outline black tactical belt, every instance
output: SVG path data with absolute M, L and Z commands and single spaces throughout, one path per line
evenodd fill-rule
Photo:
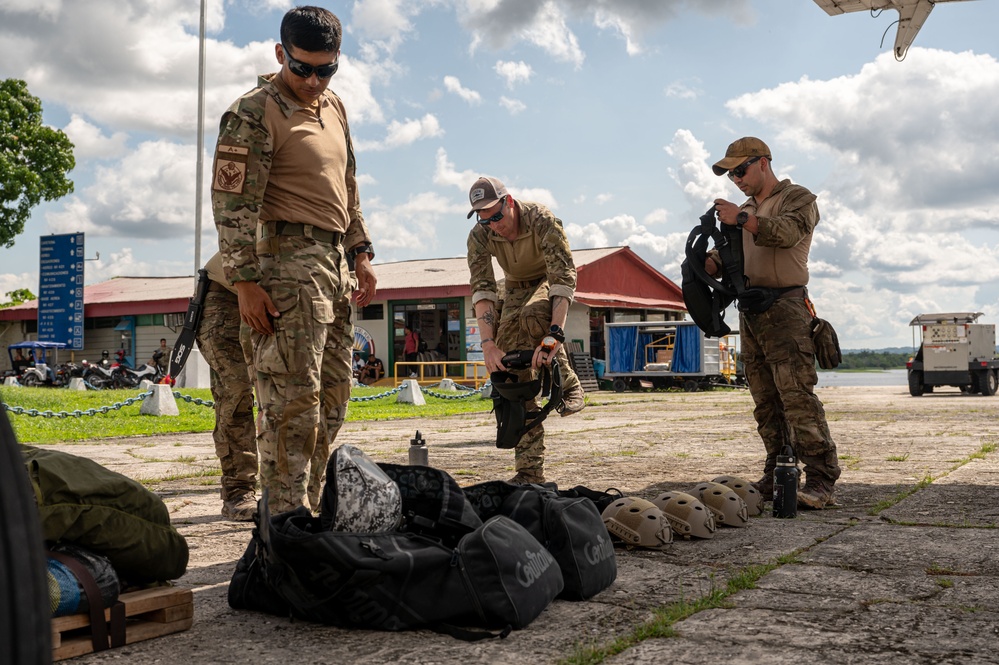
M 302 236 L 309 237 L 317 241 L 334 245 L 340 245 L 345 234 L 339 232 L 335 232 L 320 228 L 313 225 L 286 221 L 276 221 L 264 223 L 264 237 L 281 236 Z

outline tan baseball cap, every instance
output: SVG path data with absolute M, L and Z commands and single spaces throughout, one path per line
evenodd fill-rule
M 747 159 L 753 157 L 765 157 L 772 160 L 769 147 L 760 139 L 753 137 L 744 137 L 735 141 L 728 146 L 725 158 L 713 165 L 712 169 L 716 176 L 720 176 L 743 163 Z
M 471 187 L 469 194 L 469 198 L 472 208 L 466 217 L 469 218 L 478 211 L 492 206 L 508 195 L 507 190 L 501 181 L 495 178 L 484 176 L 480 176 Z

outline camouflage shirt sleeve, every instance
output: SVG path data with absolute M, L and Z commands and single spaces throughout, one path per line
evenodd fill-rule
M 470 284 L 472 295 L 472 305 L 481 300 L 490 300 L 498 303 L 498 291 L 492 263 L 492 255 L 487 246 L 487 228 L 477 223 L 469 234 L 467 242 L 467 260 L 470 273 Z
M 537 220 L 536 232 L 540 237 L 540 244 L 544 257 L 547 269 L 547 277 L 550 287 L 549 294 L 551 298 L 558 296 L 565 298 L 571 302 L 573 300 L 576 283 L 576 271 L 568 240 L 563 227 L 562 221 L 554 216 L 549 210 L 543 209 Z
M 762 247 L 787 248 L 794 247 L 812 232 L 819 219 L 819 214 L 815 195 L 806 188 L 783 180 L 781 184 L 770 196 L 779 195 L 781 188 L 786 190 L 776 215 L 768 217 L 759 217 L 759 230 L 755 238 L 755 244 Z
M 371 243 L 371 239 L 362 213 L 356 175 L 356 160 L 349 129 L 346 119 L 346 113 L 341 104 L 341 109 L 344 115 L 345 136 L 347 151 L 347 161 L 345 175 L 347 194 L 347 209 L 349 220 L 343 243 L 344 248 L 351 249 L 362 243 Z
M 222 116 L 213 165 L 212 198 L 214 218 L 219 237 L 219 245 L 225 277 L 231 283 L 242 281 L 259 281 L 261 274 L 256 249 L 256 230 L 273 157 L 273 141 L 264 121 L 264 114 L 268 95 L 264 89 L 257 88 L 234 103 Z

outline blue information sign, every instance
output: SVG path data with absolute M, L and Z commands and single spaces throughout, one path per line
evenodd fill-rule
M 83 349 L 84 325 L 84 233 L 42 236 L 40 240 L 40 277 L 38 317 L 38 341 L 63 342 L 71 349 L 78 350 Z

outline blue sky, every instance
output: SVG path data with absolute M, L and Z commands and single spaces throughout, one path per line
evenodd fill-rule
M 776 172 L 817 192 L 822 218 L 813 243 L 810 290 L 821 315 L 834 323 L 847 349 L 909 345 L 913 315 L 935 311 L 983 311 L 985 322 L 999 323 L 999 60 L 999 3 L 992 0 L 937 5 L 902 63 L 892 57 L 895 11 L 829 16 L 814 3 L 741 0 L 366 0 L 318 3 L 339 15 L 346 29 L 340 70 L 331 83 L 348 108 L 361 178 L 362 205 L 376 245 L 376 262 L 464 255 L 468 187 L 479 173 L 501 177 L 516 197 L 548 203 L 563 221 L 574 248 L 627 245 L 677 283 L 685 236 L 716 195 L 741 202 L 739 190 L 709 170 L 732 139 L 756 134 L 771 146 Z M 64 130 L 76 144 L 75 193 L 39 207 L 12 249 L 0 249 L 0 296 L 17 287 L 37 292 L 39 235 L 83 231 L 87 234 L 89 284 L 118 275 L 193 275 L 199 3 L 195 0 L 0 0 L 0 78 L 23 78 L 45 107 L 44 122 Z M 220 115 L 230 102 L 255 84 L 255 74 L 276 70 L 273 51 L 281 16 L 292 4 L 278 0 L 208 1 L 205 179 Z M 209 205 L 203 207 L 202 260 L 214 253 L 216 238 Z

